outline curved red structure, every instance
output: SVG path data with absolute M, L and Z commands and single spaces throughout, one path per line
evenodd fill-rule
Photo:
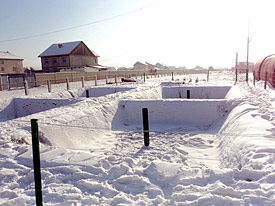
M 265 77 L 267 73 L 267 80 L 275 89 L 275 54 L 274 54 L 267 56 L 256 63 L 254 67 L 255 75 L 255 79 L 258 80 L 265 80 L 266 77 Z

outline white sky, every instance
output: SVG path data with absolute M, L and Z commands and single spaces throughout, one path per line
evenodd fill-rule
M 0 36 L 0 50 L 8 51 L 25 59 L 24 66 L 40 67 L 40 60 L 37 56 L 53 43 L 83 40 L 90 49 L 95 51 L 100 55 L 99 64 L 118 67 L 122 66 L 131 67 L 137 61 L 147 61 L 154 64 L 159 62 L 169 66 L 185 66 L 189 68 L 193 68 L 198 65 L 208 68 L 209 66 L 220 67 L 231 67 L 234 63 L 235 53 L 239 52 L 239 61 L 246 61 L 246 53 L 248 30 L 251 38 L 249 59 L 254 63 L 267 55 L 275 53 L 274 44 L 275 29 L 273 25 L 275 1 L 269 0 L 252 1 L 246 0 L 164 0 L 75 0 L 61 0 L 57 1 L 49 0 L 28 0 L 24 1 L 10 0 L 1 0 L 0 25 L 1 29 Z M 99 23 L 49 35 L 16 41 L 4 41 L 11 39 L 41 34 L 88 23 L 123 14 L 152 4 L 154 5 L 130 14 Z

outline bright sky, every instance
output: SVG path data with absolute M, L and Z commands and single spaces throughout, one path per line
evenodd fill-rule
M 193 68 L 198 65 L 206 68 L 210 66 L 217 67 L 230 67 L 234 65 L 235 53 L 239 52 L 239 61 L 246 61 L 246 54 L 248 31 L 251 39 L 250 43 L 249 60 L 255 62 L 264 57 L 275 52 L 275 28 L 273 22 L 275 18 L 275 0 L 144 0 L 20 0 L 0 0 L 0 51 L 8 51 L 24 59 L 24 66 L 40 67 L 40 60 L 37 56 L 54 43 L 58 43 L 82 40 L 91 49 L 100 54 L 99 63 L 108 66 L 123 67 L 121 66 L 132 67 L 136 61 L 147 61 L 153 64 L 158 62 L 168 66 L 185 66 L 189 68 Z M 98 21 L 120 15 L 129 12 L 129 14 L 81 27 L 69 30 L 36 37 L 10 41 L 9 40 L 43 34 Z

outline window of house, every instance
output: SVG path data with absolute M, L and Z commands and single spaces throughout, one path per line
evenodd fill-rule
M 53 63 L 57 63 L 57 58 L 53 58 Z
M 6 70 L 5 69 L 4 67 L 1 67 L 1 70 L 2 72 Z
M 94 62 L 97 63 L 97 59 L 95 57 Z
M 44 59 L 44 63 L 47 64 L 49 63 L 49 60 L 48 59 Z
M 54 72 L 58 72 L 58 68 L 54 68 Z
M 65 63 L 66 63 L 66 57 L 62 57 L 62 62 Z
M 47 73 L 49 73 L 50 69 L 49 71 L 49 68 L 46 68 L 45 71 Z
M 2 60 L 0 60 L 0 64 L 4 64 L 4 61 Z
M 16 71 L 16 67 L 13 67 L 13 71 Z

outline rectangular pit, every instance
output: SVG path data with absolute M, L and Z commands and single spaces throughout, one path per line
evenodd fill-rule
M 214 100 L 176 100 L 168 99 L 166 100 L 142 100 L 120 101 L 119 106 L 122 116 L 122 124 L 129 127 L 133 126 L 134 128 L 139 127 L 142 123 L 142 108 L 148 108 L 149 120 L 152 129 L 156 129 L 182 127 L 209 127 L 219 120 L 223 118 L 227 114 L 226 103 L 226 99 Z
M 188 90 L 190 95 L 190 99 L 224 99 L 231 88 L 231 86 L 184 86 L 178 87 L 179 86 L 168 87 L 164 87 L 166 86 L 162 87 L 162 98 L 166 99 L 167 98 L 187 98 L 187 96 Z

